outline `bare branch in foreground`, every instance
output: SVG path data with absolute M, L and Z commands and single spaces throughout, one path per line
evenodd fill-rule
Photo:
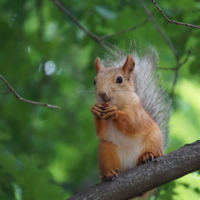
M 38 102 L 28 100 L 23 98 L 18 95 L 18 94 L 13 88 L 5 79 L 4 77 L 0 75 L 0 79 L 2 79 L 5 84 L 9 87 L 10 91 L 3 93 L 6 94 L 12 92 L 15 96 L 16 98 L 22 101 L 32 104 L 43 106 L 56 109 L 60 109 L 60 107 L 54 105 L 46 104 Z
M 160 11 L 166 20 L 170 23 L 176 24 L 177 25 L 181 25 L 188 26 L 194 28 L 200 29 L 200 26 L 198 26 L 190 24 L 185 23 L 172 20 L 169 19 L 162 10 L 156 2 L 155 0 L 151 0 L 156 6 L 159 11 Z
M 175 151 L 163 156 L 156 159 L 146 164 L 136 167 L 136 168 L 119 175 L 117 179 L 113 181 L 100 183 L 68 199 L 69 200 L 93 200 L 97 199 L 104 200 L 126 200 L 135 197 L 141 196 L 144 192 L 149 191 L 181 177 L 187 174 L 195 171 L 200 169 L 200 140 L 199 140 L 191 144 L 188 144 Z

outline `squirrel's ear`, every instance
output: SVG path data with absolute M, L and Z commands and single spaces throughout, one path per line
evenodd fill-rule
M 125 74 L 129 74 L 134 70 L 135 66 L 135 62 L 132 56 L 130 55 L 128 55 L 126 60 L 122 68 L 122 69 Z
M 95 64 L 96 71 L 97 73 L 104 68 L 101 66 L 100 58 L 98 58 L 96 59 L 94 64 Z

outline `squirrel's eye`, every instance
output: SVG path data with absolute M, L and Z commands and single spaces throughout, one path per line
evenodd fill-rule
M 96 81 L 94 79 L 94 85 L 96 85 Z
M 123 78 L 120 76 L 118 76 L 116 80 L 116 83 L 122 83 L 123 82 Z

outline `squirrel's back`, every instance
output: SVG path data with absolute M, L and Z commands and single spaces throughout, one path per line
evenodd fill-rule
M 144 49 L 137 46 L 137 48 L 131 47 L 128 52 L 122 50 L 116 47 L 114 49 L 110 49 L 104 60 L 101 61 L 103 67 L 121 67 L 125 62 L 127 57 L 127 53 L 133 57 L 135 61 L 134 84 L 136 94 L 138 95 L 142 103 L 143 108 L 146 110 L 159 126 L 163 134 L 164 141 L 166 149 L 167 143 L 167 138 L 169 129 L 168 125 L 170 114 L 171 102 L 167 96 L 167 94 L 163 88 L 159 81 L 160 77 L 157 71 L 158 59 L 158 54 L 154 47 L 149 46 Z

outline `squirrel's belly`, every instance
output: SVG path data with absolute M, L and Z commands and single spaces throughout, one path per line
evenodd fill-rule
M 136 166 L 140 155 L 141 153 L 141 149 L 142 145 L 140 142 L 134 145 L 133 143 L 133 146 L 127 147 L 118 147 L 118 153 L 120 161 L 121 167 L 121 172 L 126 171 Z
M 136 166 L 137 162 L 142 150 L 142 141 L 140 137 L 131 138 L 126 135 L 118 130 L 111 122 L 109 125 L 108 133 L 107 131 L 106 136 L 106 138 L 105 139 L 110 142 L 111 142 L 117 146 L 118 152 L 119 157 L 121 166 L 121 171 L 125 171 L 132 168 Z

